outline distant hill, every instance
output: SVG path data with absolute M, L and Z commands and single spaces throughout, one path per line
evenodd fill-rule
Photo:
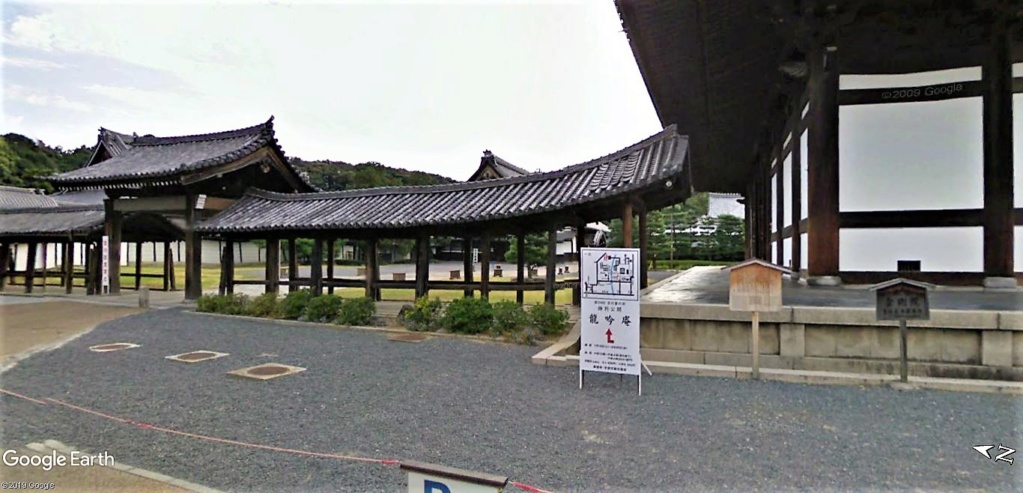
M 73 170 L 83 166 L 92 155 L 92 146 L 84 146 L 71 150 L 54 147 L 19 134 L 9 133 L 0 137 L 0 185 L 37 188 L 53 192 L 52 186 L 36 177 Z M 434 174 L 389 167 L 375 162 L 352 164 L 339 161 L 307 161 L 294 157 L 289 161 L 303 172 L 313 184 L 325 190 L 340 190 L 390 186 L 427 185 L 455 182 L 449 178 Z

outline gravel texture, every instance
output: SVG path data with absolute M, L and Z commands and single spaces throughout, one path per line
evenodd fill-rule
M 513 480 L 557 491 L 762 491 L 1023 490 L 1023 465 L 990 461 L 972 449 L 973 445 L 1000 444 L 1023 449 L 1023 398 L 1002 395 L 821 386 L 658 375 L 644 380 L 642 396 L 636 396 L 636 379 L 588 373 L 586 389 L 579 391 L 577 369 L 533 366 L 528 358 L 539 349 L 440 337 L 417 343 L 390 342 L 384 333 L 324 328 L 201 315 L 173 309 L 148 312 L 111 322 L 52 352 L 37 354 L 1 376 L 0 387 L 36 398 L 52 398 L 125 418 L 193 433 L 294 449 L 377 458 L 421 461 L 509 476 Z M 125 463 L 226 491 L 407 491 L 404 474 L 396 466 L 300 456 L 174 436 L 101 418 L 52 404 L 41 405 L 4 395 L 0 399 L 5 446 L 52 438 L 89 451 L 106 451 Z M 307 371 L 264 382 L 230 377 L 228 371 L 269 362 L 305 367 Z M 163 357 L 197 350 L 227 352 L 230 356 L 193 364 L 168 361 Z M 90 353 L 88 345 L 130 341 L 142 347 L 109 353 Z

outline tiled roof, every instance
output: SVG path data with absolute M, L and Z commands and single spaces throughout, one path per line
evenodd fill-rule
M 132 184 L 142 182 L 164 184 L 175 183 L 180 175 L 233 162 L 266 147 L 273 149 L 284 164 L 290 166 L 276 140 L 271 117 L 267 122 L 254 126 L 223 132 L 175 137 L 131 136 L 100 128 L 100 144 L 108 150 L 113 157 L 79 169 L 45 178 L 58 187 L 69 189 L 94 188 L 105 188 L 123 184 Z M 292 172 L 304 182 L 297 171 L 291 168 Z
M 483 178 L 483 171 L 489 167 L 498 174 L 497 178 L 505 178 L 528 175 L 530 172 L 524 169 L 514 165 L 494 154 L 489 150 L 485 150 L 478 169 L 473 174 L 468 181 L 476 181 L 482 179 L 496 179 L 494 178 Z
M 54 199 L 47 195 L 43 195 L 40 191 L 33 189 L 4 186 L 0 186 L 0 210 L 5 209 L 41 207 L 56 207 L 58 204 Z
M 44 207 L 0 210 L 0 236 L 61 235 L 73 234 L 77 235 L 90 233 L 103 226 L 104 220 L 104 210 L 102 206 L 80 206 L 76 207 L 67 206 L 63 207 Z
M 102 205 L 106 198 L 106 194 L 104 190 L 88 190 L 68 191 L 50 195 L 54 200 L 61 205 Z
M 581 206 L 635 191 L 687 173 L 688 138 L 677 135 L 674 126 L 669 128 L 633 146 L 594 160 L 552 172 L 531 174 L 510 178 L 418 187 L 390 187 L 349 191 L 300 194 L 284 194 L 261 191 L 251 191 L 227 209 L 199 225 L 198 230 L 206 232 L 240 232 L 322 230 L 351 230 L 385 228 L 410 228 L 438 225 L 457 225 L 534 215 Z

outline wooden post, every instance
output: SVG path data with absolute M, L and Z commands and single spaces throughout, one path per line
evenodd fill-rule
M 777 156 L 777 163 L 775 179 L 775 223 L 772 229 L 777 232 L 777 238 L 775 244 L 775 263 L 780 266 L 784 266 L 785 257 L 784 252 L 785 204 L 784 155 L 783 153 L 786 134 L 784 132 L 780 139 Z
M 322 276 L 323 254 L 323 240 L 320 238 L 314 238 L 312 252 L 310 278 L 310 286 L 313 296 L 318 296 L 322 295 Z
M 299 288 L 297 283 L 298 275 L 298 268 L 296 238 L 294 237 L 287 238 L 288 256 L 288 292 L 290 293 L 298 290 Z
M 907 337 L 908 330 L 906 320 L 899 320 L 900 336 L 900 380 L 904 383 L 908 382 L 908 360 Z
M 754 257 L 753 244 L 753 225 L 755 221 L 752 204 L 754 199 L 751 186 L 747 185 L 744 197 L 744 220 L 743 224 L 744 228 L 744 242 L 745 258 L 749 259 Z
M 235 241 L 232 239 L 227 239 L 225 243 L 224 257 L 222 261 L 223 265 L 222 268 L 224 276 L 225 294 L 229 295 L 234 293 L 234 278 L 235 270 L 234 251 Z
M 647 263 L 649 258 L 647 213 L 645 206 L 639 210 L 639 237 L 640 259 L 640 289 L 645 289 L 648 285 L 648 267 Z
M 797 100 L 793 114 L 799 115 L 793 137 L 793 141 L 791 165 L 791 188 L 792 192 L 791 213 L 792 237 L 791 249 L 792 271 L 792 279 L 798 280 L 800 275 L 802 262 L 802 180 L 802 128 L 801 117 L 803 108 L 800 100 Z
M 581 249 L 585 246 L 586 229 L 586 225 L 585 221 L 580 220 L 576 227 L 576 273 L 579 279 L 579 281 L 573 289 L 573 306 L 581 306 L 582 278 L 582 262 Z
M 108 254 L 109 294 L 119 294 L 120 290 L 120 260 L 122 217 L 122 213 L 118 211 L 114 210 L 114 199 L 104 199 L 105 211 L 105 233 L 108 237 Z
M 100 246 L 90 241 L 85 245 L 86 267 L 86 287 L 87 295 L 93 295 L 102 294 L 100 284 Z
M 35 265 L 37 249 L 37 244 L 34 242 L 29 242 L 26 260 L 25 289 L 25 293 L 33 293 L 35 270 Z
M 162 271 L 163 275 L 162 279 L 163 283 L 163 291 L 170 291 L 171 266 L 173 265 L 173 260 L 170 242 L 164 242 Z
M 137 291 L 141 288 L 142 260 L 142 241 L 135 242 L 135 290 Z
M 556 296 L 555 286 L 556 278 L 556 263 L 557 231 L 556 225 L 552 224 L 548 230 L 546 273 L 545 286 L 545 303 L 549 305 L 554 305 Z
M 199 219 L 199 213 L 196 208 L 198 196 L 189 193 L 186 200 L 185 253 L 185 300 L 191 300 L 198 299 L 202 294 L 203 290 L 201 277 L 202 253 L 201 239 L 195 231 L 195 227 Z
M 47 277 L 48 243 L 42 243 L 41 246 L 42 274 L 41 272 L 42 284 L 42 289 L 45 293 L 47 284 Z
M 377 283 L 379 279 L 378 241 L 375 237 L 366 241 L 366 247 L 365 251 L 366 257 L 366 296 L 375 301 L 379 301 L 380 297 L 380 291 Z
M 838 97 L 839 87 L 839 73 L 837 51 L 829 51 L 823 48 L 810 53 L 810 66 L 811 102 L 809 116 L 809 202 L 808 263 L 810 282 L 824 284 L 839 284 L 839 277 L 839 112 Z
M 463 264 L 465 283 L 472 283 L 473 281 L 472 242 L 471 237 L 467 237 L 463 238 Z M 474 290 L 470 288 L 463 289 L 463 296 L 469 298 L 474 297 Z
M 633 246 L 632 236 L 633 216 L 633 206 L 630 201 L 626 201 L 623 208 L 622 225 L 623 243 L 623 247 L 630 248 Z
M 4 288 L 7 282 L 7 278 L 10 274 L 11 254 L 11 244 L 4 242 L 0 244 L 0 291 Z
M 334 279 L 336 248 L 335 238 L 331 237 L 327 242 L 326 254 L 325 256 L 327 263 L 327 271 L 326 278 L 328 282 L 332 282 Z M 332 284 L 328 286 L 328 294 L 334 294 L 334 287 Z
M 1005 16 L 1001 15 L 991 26 L 990 50 L 982 65 L 983 103 L 983 129 L 984 157 L 983 162 L 984 186 L 984 224 L 983 235 L 985 286 L 994 287 L 1017 287 L 1014 276 L 1014 195 L 1013 116 L 1012 112 L 1013 98 L 1012 62 L 1010 56 L 1008 29 Z
M 265 276 L 266 283 L 264 293 L 279 293 L 280 273 L 280 238 L 267 238 L 266 243 Z
M 516 302 L 521 305 L 524 303 L 524 294 L 523 285 L 525 281 L 525 234 L 523 231 L 519 231 L 516 237 L 517 255 L 516 254 L 517 274 L 517 282 L 518 286 L 516 292 Z
M 489 298 L 490 264 L 490 232 L 484 231 L 481 238 L 480 256 L 481 272 L 481 298 Z
M 63 284 L 65 289 L 65 294 L 72 294 L 74 281 L 73 282 L 74 266 L 74 242 L 70 239 L 64 243 L 64 247 L 62 257 Z
M 177 291 L 176 278 L 176 273 L 175 271 L 176 267 L 175 263 L 175 259 L 172 254 L 168 266 L 168 275 L 170 282 L 170 287 L 171 291 Z M 169 248 L 170 243 L 168 243 Z
M 429 275 L 430 253 L 430 235 L 425 232 L 420 232 L 416 239 L 416 291 L 415 295 L 417 299 L 428 296 L 429 290 Z
M 759 381 L 759 312 L 753 310 L 752 315 L 751 354 L 752 352 L 752 378 Z

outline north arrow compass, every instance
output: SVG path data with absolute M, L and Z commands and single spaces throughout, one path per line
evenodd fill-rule
M 990 451 L 996 447 L 993 445 L 981 445 L 975 446 L 972 448 L 987 458 L 999 462 L 1005 462 L 1011 465 L 1014 461 L 1014 457 L 1010 457 L 1017 451 L 1014 449 L 1006 447 L 999 444 L 997 447 L 997 451 L 1002 453 L 994 455 Z

